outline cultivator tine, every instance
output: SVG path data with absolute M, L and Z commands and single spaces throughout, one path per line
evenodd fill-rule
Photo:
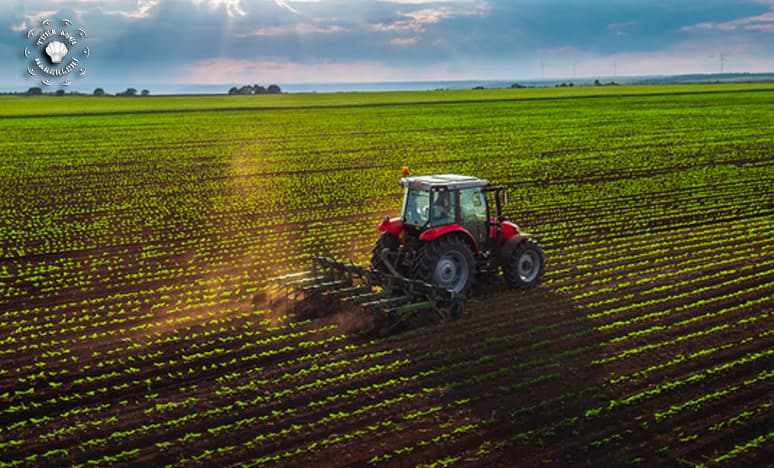
M 354 286 L 346 288 L 339 289 L 327 291 L 322 294 L 333 296 L 341 300 L 352 299 L 360 297 L 364 294 L 371 292 L 371 286 L 362 285 L 360 286 Z
M 351 286 L 352 284 L 351 280 L 344 279 L 340 280 L 322 282 L 303 287 L 302 290 L 304 292 L 319 292 L 323 293 L 328 292 L 335 291 L 339 289 Z
M 368 292 L 359 295 L 345 298 L 356 304 L 359 304 L 371 302 L 377 300 L 377 299 L 386 297 L 384 291 L 380 291 L 376 292 Z
M 404 305 L 394 310 L 398 315 L 413 314 L 418 312 L 436 308 L 436 301 L 432 300 L 421 302 Z
M 281 282 L 310 275 L 313 272 L 310 270 L 304 270 L 306 271 L 295 272 L 275 277 L 269 278 L 272 281 Z
M 382 310 L 390 309 L 404 303 L 411 302 L 414 298 L 411 296 L 400 296 L 398 297 L 388 297 L 386 298 L 364 303 L 362 305 L 363 308 L 378 310 Z
M 302 288 L 307 285 L 313 285 L 320 282 L 324 281 L 326 278 L 323 276 L 312 276 L 290 281 L 285 282 L 284 284 L 289 287 Z

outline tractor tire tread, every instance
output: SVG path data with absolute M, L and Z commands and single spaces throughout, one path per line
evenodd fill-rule
M 544 273 L 545 267 L 545 259 L 543 251 L 539 244 L 535 240 L 528 238 L 519 243 L 513 250 L 509 256 L 502 265 L 502 272 L 507 284 L 516 289 L 531 289 L 539 284 Z M 536 277 L 532 281 L 526 282 L 519 276 L 518 267 L 519 260 L 524 253 L 531 249 L 536 252 L 539 258 L 539 270 Z
M 426 244 L 418 250 L 411 269 L 412 277 L 424 281 L 433 285 L 433 274 L 436 264 L 446 252 L 453 249 L 457 249 L 461 251 L 467 260 L 469 270 L 467 283 L 459 293 L 468 294 L 472 289 L 476 274 L 474 257 L 468 242 L 458 236 L 452 235 L 447 235 Z

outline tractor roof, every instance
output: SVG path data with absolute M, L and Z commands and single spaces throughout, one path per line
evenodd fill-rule
M 434 175 L 408 177 L 403 177 L 399 183 L 402 187 L 420 190 L 436 190 L 440 189 L 449 190 L 454 190 L 470 188 L 483 187 L 488 186 L 488 181 L 484 179 L 480 179 L 475 177 L 452 174 L 440 174 Z

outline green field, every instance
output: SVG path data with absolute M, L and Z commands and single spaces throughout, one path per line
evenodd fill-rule
M 65 114 L 82 115 L 88 113 L 159 112 L 226 109 L 268 109 L 291 108 L 369 106 L 379 105 L 456 102 L 501 101 L 609 96 L 615 97 L 645 95 L 716 93 L 720 91 L 729 92 L 771 91 L 772 83 L 753 84 L 694 84 L 549 88 L 462 90 L 441 90 L 426 92 L 368 92 L 310 93 L 252 96 L 248 97 L 215 95 L 199 96 L 164 96 L 138 97 L 50 96 L 7 96 L 2 98 L 3 105 L 0 116 L 17 116 Z
M 526 465 L 585 463 L 597 465 L 763 464 L 772 447 L 773 304 L 774 286 L 774 88 L 773 84 L 603 87 L 259 96 L 111 97 L 0 96 L 0 466 L 133 463 L 170 464 L 426 464 L 510 464 L 516 456 Z M 306 320 L 258 301 L 274 276 L 306 269 L 318 252 L 366 263 L 376 238 L 379 219 L 400 212 L 400 169 L 406 164 L 414 174 L 459 173 L 485 178 L 510 188 L 506 216 L 539 238 L 548 258 L 543 285 L 525 294 L 494 286 L 476 293 L 459 322 L 414 329 L 386 339 L 365 339 L 339 317 Z

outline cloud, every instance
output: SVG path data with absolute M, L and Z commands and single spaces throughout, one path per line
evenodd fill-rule
M 234 85 L 257 82 L 266 83 L 295 83 L 309 81 L 309 77 L 314 77 L 312 81 L 321 83 L 328 82 L 373 82 L 411 80 L 440 80 L 448 77 L 449 63 L 435 63 L 422 66 L 390 66 L 374 60 L 364 60 L 349 62 L 321 62 L 305 64 L 290 61 L 275 57 L 258 59 L 239 59 L 223 58 L 203 60 L 182 67 L 182 72 L 172 78 L 173 82 L 181 84 L 225 84 Z M 459 74 L 460 79 L 468 79 L 471 75 Z
M 402 4 L 426 4 L 449 3 L 462 3 L 460 4 L 469 3 L 473 3 L 478 0 L 383 0 L 387 3 Z
M 294 14 L 300 14 L 299 11 L 292 7 L 289 3 L 289 2 L 281 0 L 274 0 L 275 4 L 281 7 Z
M 295 7 L 291 5 L 293 4 L 303 3 L 306 4 L 315 3 L 319 3 L 320 0 L 273 0 L 276 5 L 296 15 L 299 15 L 303 14 Z
M 606 29 L 613 32 L 618 36 L 625 36 L 629 35 L 629 30 L 637 24 L 635 21 L 624 21 L 626 22 L 608 24 Z
M 22 21 L 21 23 L 16 24 L 12 24 L 10 27 L 11 31 L 16 32 L 26 32 L 29 28 L 29 27 L 26 21 Z
M 29 24 L 32 26 L 40 27 L 42 21 L 46 19 L 56 17 L 58 12 L 55 10 L 37 10 L 36 12 L 30 13 L 24 15 L 25 23 Z
M 760 15 L 742 18 L 731 21 L 717 23 L 711 22 L 706 22 L 685 26 L 680 30 L 687 32 L 720 31 L 729 32 L 741 30 L 748 31 L 758 31 L 768 33 L 774 33 L 774 10 Z
M 234 36 L 244 38 L 254 36 L 279 36 L 291 34 L 299 35 L 314 34 L 331 34 L 344 32 L 348 29 L 338 25 L 323 26 L 305 23 L 301 23 L 293 25 L 273 26 L 262 27 L 243 33 L 238 33 Z
M 456 14 L 455 10 L 443 6 L 442 8 L 417 10 L 409 12 L 398 12 L 397 15 L 404 19 L 399 19 L 387 24 L 381 23 L 373 24 L 368 28 L 372 31 L 408 31 L 418 33 L 424 32 L 427 25 L 437 23 Z
M 397 38 L 390 40 L 390 44 L 396 46 L 401 47 L 405 47 L 414 45 L 418 43 L 420 39 L 418 36 L 407 38 Z
M 100 8 L 101 11 L 108 15 L 115 15 L 130 19 L 140 19 L 149 17 L 154 9 L 159 5 L 160 0 L 137 0 L 136 8 L 130 9 L 116 9 L 112 10 Z
M 246 12 L 242 8 L 240 4 L 240 0 L 192 0 L 194 5 L 198 5 L 206 1 L 206 2 L 210 9 L 214 10 L 220 8 L 221 6 L 225 7 L 226 12 L 229 17 L 233 17 L 246 16 Z
M 487 3 L 477 2 L 474 7 L 466 6 L 465 8 L 441 7 L 425 8 L 408 11 L 396 11 L 396 19 L 388 23 L 380 22 L 369 25 L 369 30 L 374 31 L 409 31 L 417 33 L 425 32 L 428 26 L 438 24 L 445 20 L 456 17 L 473 16 L 484 17 L 488 9 Z M 414 2 L 405 1 L 401 2 L 393 2 L 402 4 L 407 3 L 413 4 L 426 3 L 429 2 Z M 473 3 L 468 1 L 460 3 Z

